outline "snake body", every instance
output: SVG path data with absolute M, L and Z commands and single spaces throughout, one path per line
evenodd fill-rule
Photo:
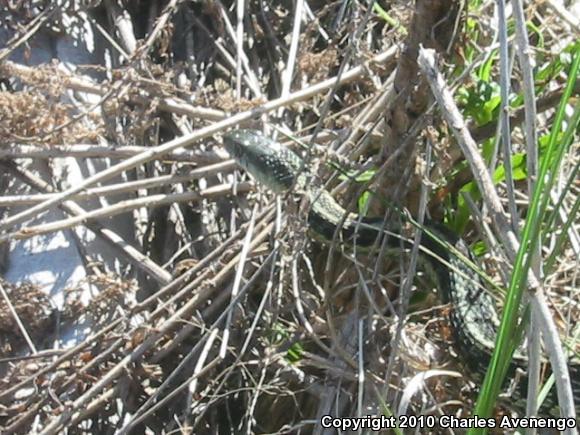
M 383 232 L 383 219 L 361 217 L 354 213 L 349 213 L 324 189 L 309 182 L 303 161 L 296 153 L 257 131 L 241 129 L 224 134 L 224 144 L 229 154 L 260 183 L 276 193 L 284 193 L 293 188 L 306 193 L 310 206 L 308 221 L 309 229 L 322 239 L 331 241 L 337 232 L 341 241 L 362 246 L 372 245 Z M 428 221 L 425 225 L 427 231 L 422 235 L 420 249 L 427 254 L 423 256 L 436 277 L 443 302 L 452 304 L 451 323 L 458 348 L 478 381 L 482 380 L 493 350 L 499 320 L 493 297 L 484 289 L 476 272 L 466 264 L 464 258 L 472 260 L 472 255 L 466 243 L 444 227 Z M 580 401 L 580 364 L 576 361 L 569 364 L 577 412 Z M 509 373 L 513 375 L 517 367 L 526 365 L 526 356 L 516 351 Z M 553 394 L 544 401 L 543 409 L 553 414 L 557 403 Z M 521 400 L 526 397 L 527 380 L 523 379 L 514 393 Z M 402 247 L 399 240 L 389 238 L 386 242 L 394 247 Z

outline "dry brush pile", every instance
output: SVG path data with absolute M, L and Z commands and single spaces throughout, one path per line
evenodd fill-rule
M 566 89 L 569 68 L 578 52 L 579 22 L 557 2 L 532 2 L 524 11 L 527 46 L 522 49 L 518 11 L 507 10 L 507 24 L 494 2 L 438 0 L 363 2 L 251 2 L 113 1 L 12 2 L 3 13 L 5 45 L 0 52 L 0 272 L 9 271 L 13 246 L 61 232 L 70 235 L 82 259 L 83 278 L 70 287 L 59 289 L 60 307 L 38 283 L 0 281 L 0 425 L 3 433 L 139 433 L 144 432 L 287 433 L 321 431 L 319 417 L 416 413 L 470 415 L 478 388 L 453 343 L 449 314 L 453 308 L 441 303 L 428 278 L 404 279 L 415 266 L 413 256 L 346 252 L 340 245 L 324 246 L 308 236 L 305 205 L 298 194 L 277 198 L 256 186 L 223 151 L 220 134 L 235 127 L 265 129 L 290 144 L 317 142 L 311 150 L 311 166 L 344 205 L 369 207 L 369 214 L 381 215 L 394 203 L 416 215 L 426 213 L 454 228 L 472 245 L 484 270 L 499 287 L 506 288 L 519 244 L 510 222 L 526 218 L 530 198 L 529 125 L 542 151 Z M 537 257 L 547 270 L 531 306 L 547 307 L 568 351 L 578 354 L 573 322 L 579 314 L 578 275 L 578 140 L 568 149 L 551 196 L 552 217 Z M 517 57 L 506 83 L 502 78 L 504 45 L 512 53 L 525 51 L 537 60 L 530 66 Z M 65 40 L 79 42 L 86 65 L 58 49 Z M 529 118 L 527 68 L 533 72 L 536 118 Z M 576 82 L 565 115 L 572 124 L 578 105 Z M 443 99 L 452 93 L 461 113 L 458 122 Z M 63 330 L 77 331 L 76 341 L 63 347 L 60 338 Z M 507 109 L 500 104 L 506 85 L 510 98 Z M 433 67 L 445 81 L 427 80 Z M 487 176 L 475 172 L 484 157 Z M 72 168 L 80 168 L 81 178 L 71 179 Z M 495 412 L 510 413 L 505 405 Z M 59 208 L 61 215 L 45 214 Z

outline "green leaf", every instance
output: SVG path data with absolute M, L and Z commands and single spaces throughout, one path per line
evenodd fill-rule
M 473 201 L 478 201 L 481 197 L 479 190 L 475 182 L 472 181 L 466 184 L 460 189 L 457 201 L 456 211 L 452 219 L 449 219 L 452 229 L 459 234 L 464 233 L 471 214 L 469 207 L 464 197 L 464 194 L 469 194 Z M 450 211 L 453 207 L 449 207 Z
M 297 363 L 303 358 L 304 350 L 303 346 L 298 342 L 296 342 L 289 348 L 286 354 L 286 359 L 291 363 Z
M 368 191 L 364 191 L 360 197 L 358 199 L 358 208 L 359 214 L 366 215 L 367 209 L 368 211 L 367 205 L 371 195 L 372 194 Z
M 550 62 L 548 64 L 541 67 L 536 74 L 535 78 L 536 82 L 543 83 L 550 81 L 560 74 L 563 70 L 571 65 L 572 54 L 577 50 L 580 45 L 580 42 L 575 41 L 566 47 Z
M 382 19 L 388 24 L 396 29 L 400 34 L 405 35 L 407 34 L 407 30 L 394 18 L 389 15 L 387 11 L 380 6 L 377 2 L 373 2 L 373 11 Z
M 501 97 L 498 95 L 493 96 L 487 101 L 483 105 L 483 112 L 479 116 L 477 120 L 481 125 L 487 124 L 487 123 L 492 121 L 496 116 L 494 116 L 495 110 L 499 107 L 501 102 Z
M 465 115 L 472 117 L 476 122 L 478 126 L 484 125 L 497 118 L 501 101 L 498 84 L 492 82 L 490 83 L 484 80 L 479 80 L 475 86 L 463 89 L 460 95 L 463 103 Z
M 471 250 L 476 257 L 481 257 L 487 253 L 488 251 L 486 244 L 482 241 L 476 241 L 478 242 L 474 243 Z
M 477 78 L 481 81 L 485 82 L 489 82 L 491 78 L 491 73 L 494 62 L 497 57 L 497 50 L 494 50 L 488 57 L 479 69 L 478 71 Z
M 538 27 L 531 21 L 527 21 L 526 24 L 527 29 L 536 34 L 538 38 L 538 42 L 537 47 L 542 48 L 543 48 L 545 44 L 543 35 L 539 27 Z
M 514 181 L 519 181 L 523 180 L 527 178 L 527 157 L 525 153 L 515 153 L 511 158 L 511 162 L 513 177 Z M 492 178 L 494 183 L 496 184 L 505 180 L 505 167 L 503 164 L 498 166 L 494 173 Z
M 353 171 L 345 172 L 339 175 L 339 178 L 341 181 L 352 180 L 359 183 L 364 183 L 369 181 L 373 178 L 376 173 L 376 169 L 369 169 L 359 174 L 359 171 Z
M 492 357 L 485 376 L 473 414 L 483 418 L 491 417 L 494 404 L 498 396 L 504 378 L 508 370 L 513 351 L 517 343 L 515 339 L 523 294 L 526 287 L 528 272 L 534 257 L 533 253 L 541 236 L 542 225 L 547 215 L 548 204 L 551 199 L 550 193 L 556 181 L 558 171 L 565 153 L 569 150 L 573 135 L 570 131 L 578 126 L 570 124 L 565 135 L 569 139 L 560 143 L 557 139 L 564 123 L 566 107 L 569 103 L 580 68 L 580 44 L 578 44 L 573 63 L 568 72 L 567 84 L 561 99 L 552 125 L 549 144 L 544 158 L 541 162 L 535 186 L 531 195 L 528 211 L 520 238 L 520 245 L 514 262 L 502 318 Z M 470 428 L 467 435 L 484 434 L 487 430 L 480 428 Z M 576 105 L 575 114 L 575 122 L 580 123 L 580 105 Z

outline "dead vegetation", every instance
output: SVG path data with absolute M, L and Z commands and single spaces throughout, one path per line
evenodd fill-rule
M 72 235 L 84 275 L 75 288 L 51 288 L 51 295 L 35 284 L 1 282 L 0 319 L 0 425 L 3 433 L 311 433 L 321 433 L 320 418 L 408 413 L 470 415 L 479 379 L 471 376 L 453 342 L 448 306 L 441 304 L 428 279 L 404 280 L 413 259 L 346 252 L 339 246 L 325 247 L 308 237 L 305 205 L 289 195 L 276 202 L 269 192 L 258 192 L 221 148 L 220 133 L 234 127 L 261 128 L 324 145 L 310 164 L 344 204 L 355 210 L 367 182 L 372 183 L 371 214 L 382 214 L 392 201 L 416 214 L 423 210 L 454 227 L 473 245 L 492 280 L 505 288 L 514 256 L 486 196 L 473 187 L 478 180 L 457 146 L 456 124 L 446 123 L 416 60 L 421 47 L 434 49 L 447 86 L 455 92 L 478 144 L 493 149 L 500 108 L 491 104 L 498 93 L 497 22 L 492 1 L 381 1 L 378 9 L 354 2 L 250 2 L 237 12 L 236 2 L 124 1 L 69 2 L 62 8 L 43 1 L 16 2 L 2 13 L 14 32 L 0 52 L 0 187 L 0 251 L 59 232 Z M 579 316 L 578 273 L 578 141 L 568 152 L 551 205 L 562 204 L 547 231 L 541 257 L 553 263 L 543 287 L 568 350 L 578 349 L 573 320 Z M 577 24 L 562 18 L 550 1 L 525 9 L 526 18 L 538 30 L 528 36 L 539 66 L 555 64 L 560 52 L 578 37 Z M 70 59 L 36 62 L 46 38 L 59 43 L 85 28 L 93 30 L 93 63 L 63 67 Z M 567 80 L 565 66 L 547 77 L 537 96 L 537 133 L 548 133 Z M 502 208 L 509 210 L 512 195 L 520 217 L 525 217 L 530 197 L 526 175 L 512 185 L 503 178 L 492 187 Z M 510 108 L 513 155 L 527 152 L 522 101 Z M 357 181 L 335 174 L 327 160 L 360 175 Z M 62 218 L 31 221 L 58 206 Z M 515 65 L 512 86 L 520 96 L 521 66 Z M 76 339 L 63 343 L 63 330 L 73 330 Z M 88 248 L 87 240 L 96 240 L 103 251 Z M 492 174 L 504 161 L 495 159 Z M 86 33 L 76 39 L 89 45 Z M 569 107 L 578 104 L 576 90 Z M 482 85 L 484 69 L 491 78 Z M 78 167 L 82 179 L 71 177 Z M 294 20 L 300 6 L 302 20 Z

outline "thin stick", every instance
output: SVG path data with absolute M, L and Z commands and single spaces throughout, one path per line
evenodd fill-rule
M 149 34 L 144 44 L 137 49 L 135 53 L 134 57 L 139 57 L 143 53 L 147 52 L 156 40 L 158 36 L 163 35 L 163 31 L 167 29 L 166 25 L 171 15 L 176 12 L 176 6 L 178 0 L 170 0 L 164 8 L 159 18 L 155 20 L 155 25 Z
M 90 20 L 95 27 L 103 36 L 106 40 L 114 49 L 118 51 L 122 58 L 129 62 L 130 56 L 119 44 L 115 39 L 100 23 L 93 19 Z
M 0 159 L 35 158 L 43 159 L 64 157 L 85 158 L 100 158 L 123 159 L 135 156 L 147 151 L 148 147 L 136 146 L 105 146 L 86 144 L 64 145 L 54 145 L 49 148 L 45 146 L 22 144 L 16 144 L 9 147 L 0 149 Z M 223 161 L 225 159 L 214 152 L 179 150 L 168 154 L 163 158 L 169 161 L 186 162 L 190 162 L 198 164 L 211 164 Z
M 290 90 L 295 66 L 301 26 L 303 12 L 304 0 L 298 0 L 294 3 L 296 4 L 294 14 L 291 42 L 285 69 L 283 70 L 282 77 L 282 87 L 281 96 L 286 97 L 290 94 Z M 278 112 L 278 117 L 282 118 L 284 111 L 284 106 Z
M 238 365 L 246 351 L 250 343 L 267 301 L 268 301 L 273 285 L 272 277 L 276 268 L 271 268 L 269 278 L 259 306 L 242 346 L 237 356 L 235 361 L 230 364 L 226 370 L 223 377 L 220 382 L 213 390 L 214 396 L 218 396 L 220 392 Z M 244 293 L 246 287 L 252 285 L 254 281 L 270 263 L 276 263 L 276 259 L 278 256 L 278 249 L 279 241 L 275 240 L 274 245 L 268 257 L 250 279 L 241 291 L 240 293 Z M 210 407 L 206 407 L 198 416 L 197 419 L 201 418 L 205 412 Z M 274 232 L 278 234 L 279 228 Z
M 568 24 L 569 24 L 572 29 L 578 34 L 580 34 L 580 20 L 573 14 L 564 7 L 562 3 L 557 0 L 549 0 L 545 3 L 555 12 L 556 15 Z
M 12 316 L 28 346 L 33 354 L 37 354 L 37 350 L 20 318 L 1 283 L 0 284 L 0 293 L 4 299 Z
M 528 33 L 526 27 L 526 22 L 521 0 L 512 0 L 513 13 L 516 25 L 516 38 L 518 59 L 520 64 L 523 78 L 524 107 L 525 123 L 524 129 L 526 145 L 526 157 L 528 173 L 528 195 L 531 195 L 537 174 L 538 157 L 537 144 L 536 115 L 536 98 L 534 85 L 533 70 L 530 59 L 531 51 L 528 40 Z
M 237 0 L 236 3 L 237 23 L 236 26 L 236 47 L 237 51 L 236 60 L 236 97 L 238 100 L 241 99 L 241 88 L 242 66 L 243 44 L 243 29 L 244 7 L 244 0 Z
M 5 399 L 41 376 L 52 371 L 58 366 L 78 353 L 97 340 L 102 340 L 105 335 L 119 325 L 124 321 L 129 321 L 128 317 L 124 317 L 116 320 L 102 329 L 67 351 L 63 351 L 64 353 L 52 363 L 5 390 L 0 392 L 0 401 Z M 140 313 L 171 291 L 177 286 L 187 281 L 193 276 L 201 271 L 209 271 L 212 269 L 207 266 L 236 241 L 243 233 L 245 229 L 243 225 L 237 233 L 233 235 L 210 254 L 203 259 L 190 271 L 184 274 L 167 285 L 162 289 L 139 304 L 134 307 L 132 314 Z M 172 298 L 166 301 L 162 304 L 150 315 L 149 319 L 154 320 L 163 312 L 167 310 L 169 305 L 173 303 L 179 303 L 179 300 L 185 297 L 185 291 L 191 292 L 192 288 L 197 288 L 205 277 L 202 275 L 200 280 L 194 280 Z M 260 217 L 265 216 L 265 221 L 268 221 L 272 214 L 271 210 L 265 210 Z M 126 335 L 133 335 L 130 332 Z
M 229 160 L 212 165 L 205 166 L 183 175 L 166 175 L 139 180 L 113 184 L 92 188 L 74 195 L 69 199 L 74 200 L 83 200 L 111 196 L 134 191 L 141 189 L 145 189 L 173 184 L 188 182 L 220 173 L 228 173 L 236 167 L 234 160 Z M 57 194 L 54 193 L 41 193 L 43 194 L 21 195 L 6 195 L 0 197 L 0 207 L 4 207 L 36 204 L 52 198 Z M 52 187 L 50 190 L 43 189 L 47 191 L 53 191 Z
M 257 98 L 262 98 L 263 94 L 260 88 L 259 81 L 249 63 L 248 57 L 243 50 L 243 45 L 242 48 L 238 55 L 241 55 L 241 62 L 246 74 L 244 75 L 247 85 Z M 225 27 L 230 36 L 235 42 L 238 47 L 238 39 L 232 25 L 227 12 L 221 2 L 217 2 L 217 6 L 219 6 L 222 20 L 225 24 Z M 237 68 L 237 61 L 232 58 L 228 51 L 223 47 L 223 39 L 219 38 L 213 42 L 224 58 L 232 67 Z M 212 35 L 203 24 L 196 19 L 211 38 Z
M 49 6 L 31 21 L 28 26 L 28 30 L 20 36 L 17 35 L 8 42 L 5 48 L 0 51 L 0 64 L 19 46 L 25 42 L 35 34 L 40 28 L 52 15 L 58 9 L 55 3 L 49 4 Z
M 257 210 L 257 203 L 253 208 L 249 226 L 243 244 L 238 265 L 237 266 L 234 280 L 231 292 L 232 303 L 236 299 L 239 292 L 241 280 L 242 280 L 244 269 L 248 256 L 250 245 L 253 235 L 255 221 Z M 228 312 L 226 320 L 226 324 L 224 328 L 222 343 L 220 349 L 220 358 L 225 358 L 230 335 L 230 331 L 229 329 L 231 324 L 233 313 L 233 309 Z
M 5 234 L 0 237 L 0 244 L 12 240 L 18 240 L 27 239 L 36 236 L 73 227 L 80 224 L 83 224 L 90 220 L 113 216 L 143 207 L 149 207 L 170 204 L 177 202 L 185 202 L 198 201 L 230 195 L 232 192 L 232 184 L 222 184 L 197 192 L 188 192 L 173 194 L 157 194 L 130 200 L 122 201 L 112 205 L 80 214 L 76 216 L 53 222 L 24 228 L 16 232 Z M 251 184 L 246 182 L 237 184 L 237 191 L 242 193 L 250 191 L 252 188 Z
M 34 217 L 68 199 L 75 194 L 98 182 L 104 181 L 146 162 L 157 159 L 181 147 L 190 146 L 200 140 L 222 131 L 235 125 L 276 109 L 284 105 L 290 104 L 307 99 L 337 84 L 344 84 L 366 73 L 367 69 L 365 65 L 360 65 L 346 72 L 338 79 L 334 77 L 291 94 L 286 98 L 275 99 L 253 109 L 239 113 L 228 118 L 197 130 L 188 135 L 183 136 L 152 148 L 102 171 L 90 177 L 52 198 L 27 210 L 7 218 L 0 225 L 0 231 L 5 230 Z M 394 48 L 390 49 L 374 57 L 369 63 L 380 63 L 390 58 Z
M 153 347 L 158 340 L 171 330 L 196 308 L 200 304 L 208 299 L 229 276 L 239 261 L 239 255 L 237 255 L 223 268 L 213 277 L 212 284 L 201 289 L 181 307 L 160 325 L 156 328 L 154 333 L 148 335 L 144 341 L 120 361 L 106 373 L 84 393 L 75 400 L 71 406 L 75 409 L 80 409 L 84 407 L 106 387 L 125 372 L 127 366 L 141 358 L 143 354 Z M 70 414 L 62 414 L 53 418 L 44 428 L 40 433 L 43 435 L 57 433 L 70 418 Z M 270 224 L 256 237 L 252 244 L 252 250 L 256 246 L 262 243 L 271 231 L 272 225 Z
M 556 383 L 556 389 L 561 416 L 574 419 L 575 415 L 574 400 L 570 386 L 571 382 L 566 359 L 563 354 L 558 331 L 553 321 L 552 315 L 548 307 L 543 293 L 537 293 L 531 299 L 532 308 L 536 313 L 536 318 L 538 322 L 550 360 Z M 574 428 L 568 428 L 563 432 L 570 435 L 577 433 Z
M 114 0 L 105 2 L 106 7 L 111 16 L 113 24 L 117 30 L 119 36 L 123 45 L 124 50 L 120 50 L 121 54 L 128 60 L 134 54 L 137 47 L 137 40 L 136 40 L 130 15 L 128 11 L 120 6 L 120 2 Z
M 5 390 L 0 392 L 0 400 L 3 400 L 9 397 L 28 384 L 36 380 L 41 376 L 51 372 L 57 368 L 61 364 L 69 359 L 93 343 L 105 337 L 106 334 L 114 329 L 121 323 L 123 319 L 117 319 L 79 344 L 66 351 L 51 363 L 19 382 L 9 387 Z
M 360 318 L 358 321 L 357 335 L 358 337 L 358 352 L 357 383 L 358 387 L 357 398 L 357 417 L 360 418 L 363 416 L 363 401 L 364 395 L 365 375 L 364 352 L 364 344 L 365 340 L 364 335 L 364 319 Z
M 193 375 L 193 379 L 189 383 L 189 387 L 188 404 L 191 405 L 191 400 L 193 396 L 197 389 L 197 380 L 199 375 L 203 368 L 203 365 L 206 360 L 212 345 L 218 335 L 220 330 L 216 327 L 217 328 L 213 328 L 201 352 L 197 362 L 194 369 Z M 223 360 L 223 356 L 220 356 L 216 359 L 219 361 Z
M 490 211 L 500 238 L 505 245 L 509 260 L 515 260 L 519 247 L 519 243 L 505 217 L 498 194 L 493 187 L 491 178 L 472 138 L 450 92 L 445 85 L 443 78 L 435 66 L 434 51 L 421 48 L 419 52 L 418 62 L 428 80 L 434 95 L 452 131 L 469 163 L 483 199 Z M 553 333 L 557 330 L 548 308 L 545 303 L 542 287 L 531 269 L 526 277 L 531 296 L 531 301 L 541 326 L 551 364 L 554 371 L 561 411 L 564 417 L 574 417 L 575 413 L 573 397 L 569 380 L 569 375 L 564 355 L 558 335 Z
M 524 110 L 525 116 L 524 133 L 526 145 L 526 158 L 528 174 L 527 180 L 528 184 L 528 196 L 531 197 L 535 185 L 538 169 L 538 160 L 536 124 L 536 101 L 532 66 L 530 60 L 530 50 L 523 7 L 521 0 L 512 0 L 512 6 L 516 30 L 517 53 L 523 77 Z M 541 363 L 541 347 L 539 329 L 537 325 L 538 320 L 536 310 L 532 310 L 528 332 L 528 386 L 526 408 L 526 416 L 532 416 L 537 414 L 537 402 Z M 532 268 L 536 276 L 541 276 L 541 244 L 538 243 L 533 253 Z
M 157 408 L 175 394 L 175 390 L 154 405 L 153 404 L 157 399 L 174 381 L 183 371 L 187 367 L 193 363 L 193 357 L 196 356 L 200 348 L 209 337 L 206 333 L 180 362 L 178 366 L 173 371 L 156 390 L 134 413 L 131 420 L 120 430 L 120 435 L 128 432 L 151 412 Z M 254 282 L 252 278 L 242 289 L 236 297 L 230 300 L 229 305 L 207 329 L 211 331 L 217 330 L 219 325 L 239 302 L 241 298 Z M 274 256 L 273 252 L 254 275 L 254 278 L 258 276 Z M 219 299 L 226 300 L 230 295 L 226 292 L 222 292 L 214 302 L 220 303 Z M 235 259 L 229 262 L 227 267 L 235 268 L 239 261 L 239 255 Z M 257 246 L 256 240 L 251 243 L 251 250 Z M 261 232 L 256 239 L 261 240 L 265 232 Z M 219 355 L 216 359 L 221 361 L 223 359 Z M 186 326 L 185 330 L 189 329 Z
M 437 69 L 433 50 L 420 48 L 418 62 L 429 83 L 441 110 L 448 122 L 456 139 L 469 163 L 476 182 L 481 191 L 483 200 L 488 208 L 499 232 L 503 235 L 513 233 L 511 226 L 505 216 L 504 210 L 487 168 L 480 155 L 476 144 L 470 134 L 463 118 L 453 100 L 453 96 L 446 86 L 445 81 Z M 514 257 L 517 250 L 511 243 L 508 244 L 510 251 L 510 257 Z M 517 243 L 514 234 L 513 239 Z
M 511 164 L 512 149 L 511 144 L 511 135 L 509 109 L 510 76 L 509 71 L 509 56 L 507 36 L 507 24 L 505 0 L 498 0 L 497 4 L 498 10 L 498 17 L 500 52 L 500 94 L 501 98 L 500 113 L 501 142 L 503 147 L 503 155 L 505 175 L 506 191 L 508 199 L 508 208 L 510 215 L 510 222 L 513 230 L 517 237 L 518 231 L 517 223 L 518 219 L 517 208 L 515 202 L 515 187 L 513 179 L 513 172 Z
M 120 257 L 127 258 L 129 262 L 138 268 L 161 284 L 164 285 L 171 281 L 171 274 L 161 267 L 148 257 L 129 244 L 120 236 L 115 232 L 96 223 L 86 223 L 87 228 L 107 243 L 116 253 Z M 3 166 L 24 182 L 30 185 L 35 189 L 49 192 L 53 190 L 52 186 L 33 174 L 12 164 L 0 162 L 0 166 Z M 81 216 L 87 213 L 83 208 L 72 202 L 67 202 L 60 205 L 59 207 L 71 216 Z
M 171 113 L 178 115 L 183 115 L 193 118 L 215 121 L 224 119 L 227 115 L 225 112 L 215 109 L 191 105 L 180 99 L 173 97 L 171 98 L 160 98 L 158 107 L 160 111 Z M 110 91 L 108 86 L 96 84 L 86 79 L 78 77 L 72 74 L 66 74 L 59 71 L 58 73 L 61 80 L 61 84 L 66 88 L 86 93 L 104 96 Z M 33 68 L 10 61 L 6 61 L 0 65 L 0 69 L 6 76 L 19 76 L 24 82 L 29 82 L 37 77 L 39 72 L 37 67 Z M 143 105 L 150 106 L 152 97 L 144 95 L 138 95 L 133 92 L 130 96 L 130 101 Z

